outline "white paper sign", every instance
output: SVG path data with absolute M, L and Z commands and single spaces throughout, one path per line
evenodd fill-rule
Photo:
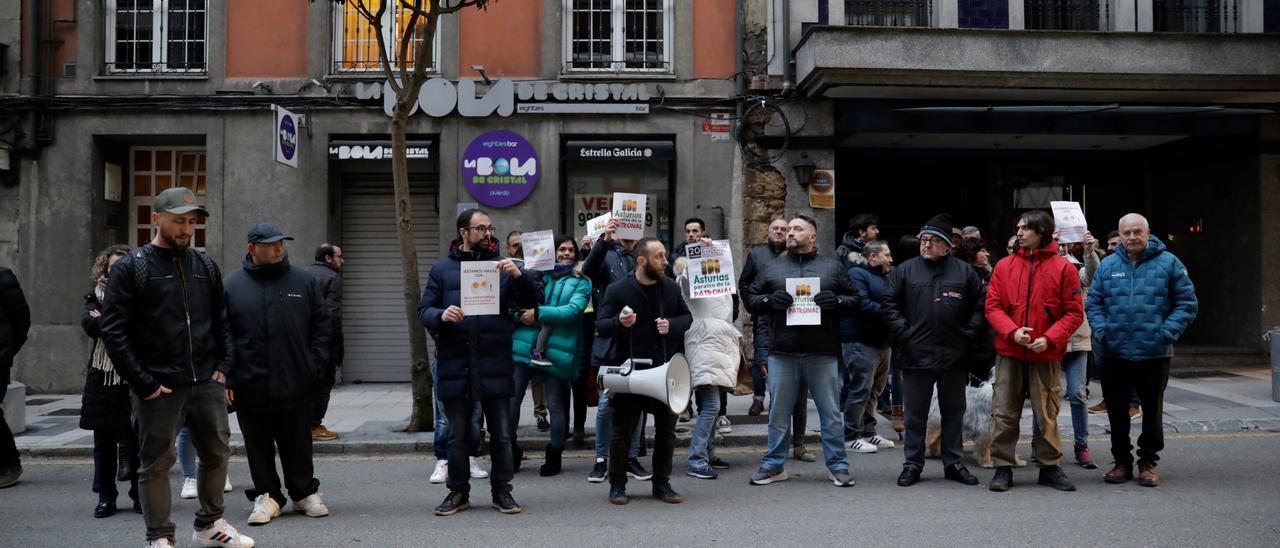
M 709 245 L 698 243 L 687 244 L 686 251 L 688 262 L 686 266 L 690 281 L 689 291 L 691 299 L 704 298 L 736 294 L 736 285 L 730 244 L 728 240 L 718 240 Z
M 637 240 L 644 237 L 647 196 L 643 194 L 621 193 L 613 193 L 612 216 L 620 221 L 619 227 L 615 234 L 617 238 L 627 240 Z
M 500 307 L 500 275 L 495 261 L 462 261 L 460 270 L 461 280 L 461 307 L 466 316 L 498 315 Z
M 611 213 L 606 213 L 602 215 L 588 220 L 586 224 L 587 234 L 594 242 L 600 235 L 604 233 L 607 228 L 607 224 L 611 217 Z
M 549 230 L 530 232 L 523 233 L 522 247 L 524 259 L 524 267 L 528 270 L 548 271 L 554 269 L 555 261 L 554 236 L 553 231 Z
M 1070 201 L 1052 201 L 1050 204 L 1053 212 L 1055 223 L 1059 233 L 1059 242 L 1068 243 L 1080 243 L 1084 241 L 1087 223 L 1079 203 Z
M 799 325 L 821 325 L 821 311 L 814 301 L 813 297 L 820 289 L 821 280 L 817 277 L 807 277 L 803 278 L 786 278 L 786 291 L 793 296 L 793 305 L 787 310 L 786 325 L 790 326 Z

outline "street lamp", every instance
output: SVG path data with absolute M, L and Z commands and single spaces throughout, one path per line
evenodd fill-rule
M 800 158 L 792 165 L 795 173 L 796 181 L 801 187 L 806 189 L 811 179 L 816 168 L 815 164 L 809 157 L 807 153 L 801 153 Z

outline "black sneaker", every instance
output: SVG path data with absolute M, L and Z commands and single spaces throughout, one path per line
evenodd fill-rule
M 587 479 L 590 483 L 601 483 L 605 481 L 608 475 L 607 460 L 597 458 L 596 462 Z
M 674 491 L 670 485 L 671 484 L 655 484 L 652 490 L 653 496 L 667 503 L 674 504 L 678 504 L 684 501 L 683 497 Z
M 437 506 L 434 513 L 438 516 L 450 516 L 455 514 L 470 507 L 468 494 L 454 491 L 449 494 L 439 506 Z
M 988 486 L 990 491 L 1001 492 L 1008 491 L 1013 484 L 1012 475 L 1012 467 L 1008 466 L 999 466 Z
M 626 493 L 625 485 L 615 485 L 610 486 L 609 501 L 610 503 L 616 505 L 625 505 L 629 503 L 629 498 Z
M 504 514 L 517 514 L 522 512 L 522 508 L 516 502 L 509 492 L 501 492 L 493 495 L 492 506 Z
M 719 457 L 713 457 L 707 462 L 713 469 L 730 469 L 730 464 L 726 461 Z
M 1039 473 L 1038 484 L 1050 486 L 1061 491 L 1076 491 L 1075 485 L 1066 475 L 1059 466 L 1042 468 Z
M 977 485 L 981 482 L 971 474 L 963 465 L 957 464 L 945 468 L 944 475 L 946 479 L 956 481 L 965 485 Z
M 649 481 L 653 475 L 642 466 L 638 459 L 628 459 L 626 467 L 626 471 L 629 476 L 639 481 Z

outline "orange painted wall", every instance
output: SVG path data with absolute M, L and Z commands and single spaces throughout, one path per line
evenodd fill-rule
M 693 78 L 725 78 L 734 74 L 736 58 L 735 0 L 694 0 L 693 47 Z
M 464 78 L 480 78 L 479 73 L 470 69 L 471 65 L 484 65 L 489 78 L 531 78 L 539 76 L 542 44 L 542 0 L 506 0 L 491 3 L 486 11 L 469 8 L 459 13 L 460 36 L 459 57 L 460 76 Z
M 226 73 L 228 78 L 288 78 L 301 77 L 307 75 L 307 34 L 309 3 L 301 0 L 227 0 L 227 36 Z
M 51 76 L 56 79 L 61 77 L 66 63 L 76 63 L 78 42 L 77 23 L 71 22 L 77 14 L 74 5 L 75 0 L 54 0 L 50 5 L 51 13 L 46 15 L 49 20 L 65 22 L 51 24 L 52 34 L 48 38 L 57 42 L 52 48 Z M 37 52 L 31 48 L 37 47 L 34 42 L 35 24 L 32 4 L 38 0 L 25 0 L 20 5 L 21 30 L 22 34 L 21 43 L 10 43 L 9 56 L 20 56 L 20 69 L 23 77 L 30 77 L 34 75 L 32 64 Z M 86 67 L 77 67 L 80 71 Z

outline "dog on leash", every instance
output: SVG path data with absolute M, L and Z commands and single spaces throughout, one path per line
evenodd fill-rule
M 993 398 L 994 391 L 990 378 L 984 380 L 970 375 L 970 381 L 965 388 L 966 406 L 963 421 L 962 440 L 974 443 L 974 458 L 982 468 L 990 469 L 995 467 L 991 457 L 991 445 L 993 441 L 995 424 L 992 416 Z M 926 446 L 926 458 L 939 458 L 941 454 L 941 444 L 940 415 L 937 390 L 935 386 L 932 397 L 927 425 Z M 1026 466 L 1019 456 L 1017 466 Z

